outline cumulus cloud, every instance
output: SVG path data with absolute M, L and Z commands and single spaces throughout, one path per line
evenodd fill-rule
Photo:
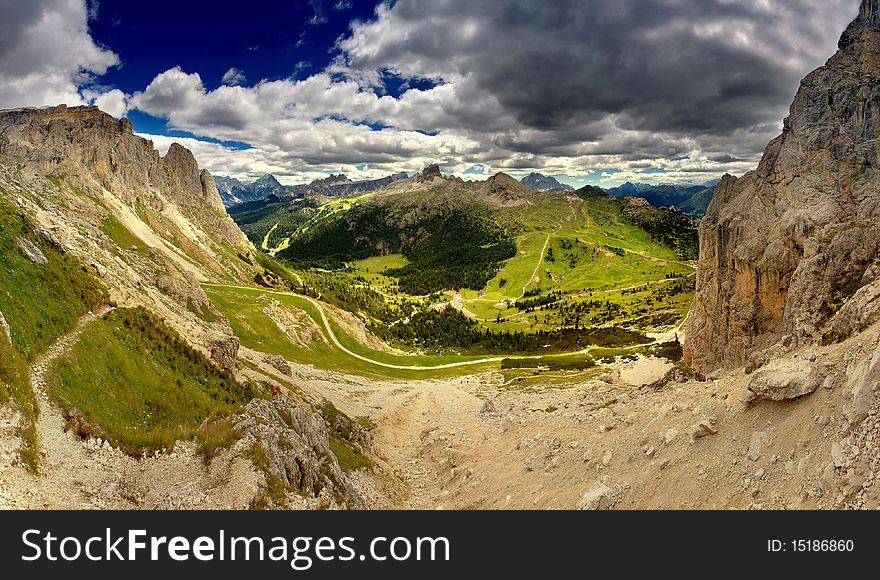
M 118 63 L 116 55 L 109 50 L 97 45 L 89 35 L 87 6 L 83 0 L 0 0 L 0 14 L 4 15 L 0 23 L 0 108 L 52 105 L 63 103 L 74 105 L 83 104 L 87 101 L 80 92 L 80 88 Z
M 222 83 L 225 85 L 237 86 L 246 83 L 246 78 L 242 71 L 234 67 L 232 67 L 223 75 L 222 79 Z
M 754 129 L 753 151 L 778 124 L 801 77 L 832 54 L 842 28 L 855 16 L 859 3 L 852 0 L 760 0 L 736 2 L 725 0 L 616 0 L 559 0 L 552 2 L 502 0 L 495 2 L 400 0 L 392 6 L 380 5 L 375 21 L 354 24 L 351 35 L 338 43 L 343 55 L 339 71 L 377 82 L 381 71 L 389 69 L 403 76 L 443 79 L 492 96 L 527 129 L 556 132 L 611 118 L 616 128 L 663 133 L 673 138 L 724 135 L 743 129 Z
M 118 89 L 114 89 L 102 92 L 91 89 L 82 90 L 82 95 L 87 99 L 89 103 L 95 105 L 103 111 L 117 118 L 122 118 L 128 112 L 128 99 L 125 93 Z

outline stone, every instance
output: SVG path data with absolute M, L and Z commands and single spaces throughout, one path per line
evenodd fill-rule
M 41 250 L 34 244 L 24 237 L 20 236 L 16 238 L 16 243 L 23 254 L 32 262 L 39 265 L 43 265 L 48 264 L 48 260 Z
M 679 434 L 679 430 L 672 428 L 668 430 L 664 433 L 663 440 L 666 445 L 669 445 L 675 441 Z
M 717 434 L 718 432 L 709 419 L 704 419 L 687 429 L 687 434 L 693 439 L 695 439 Z
M 844 390 L 844 415 L 850 427 L 858 425 L 868 417 L 874 402 L 875 390 L 880 384 L 880 342 L 874 349 L 872 358 L 856 362 L 847 373 L 848 378 Z
M 748 387 L 750 391 L 760 398 L 773 401 L 793 400 L 815 392 L 823 381 L 823 377 L 817 365 L 807 360 L 795 359 L 779 359 L 771 362 L 757 371 L 753 374 Z
M 609 466 L 613 458 L 613 452 L 610 448 L 604 452 L 602 459 L 602 465 L 606 467 Z
M 610 509 L 615 502 L 614 494 L 614 490 L 604 482 L 600 481 L 594 485 L 594 487 L 582 495 L 576 506 L 577 510 L 588 511 L 602 511 Z
M 747 458 L 753 461 L 758 461 L 761 457 L 766 449 L 770 444 L 772 440 L 772 436 L 768 432 L 762 431 L 757 431 L 751 436 L 747 453 Z
M 278 355 L 270 355 L 264 357 L 265 362 L 284 375 L 291 377 L 293 376 L 293 371 L 291 365 L 282 357 Z
M 482 406 L 480 411 L 480 415 L 491 415 L 493 416 L 498 414 L 498 413 L 493 401 L 491 399 L 487 399 Z
M 834 442 L 831 447 L 831 453 L 832 463 L 834 467 L 841 468 L 845 467 L 847 460 L 847 452 L 844 446 L 839 442 Z

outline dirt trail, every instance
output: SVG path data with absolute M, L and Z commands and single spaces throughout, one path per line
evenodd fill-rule
M 41 455 L 40 472 L 36 477 L 17 464 L 0 463 L 0 509 L 108 509 L 206 507 L 246 507 L 258 488 L 253 469 L 247 461 L 236 458 L 219 462 L 206 471 L 195 451 L 195 443 L 179 444 L 173 453 L 137 460 L 113 448 L 108 443 L 92 439 L 85 442 L 64 430 L 65 421 L 59 409 L 50 401 L 47 391 L 47 378 L 53 361 L 66 354 L 87 326 L 111 310 L 105 307 L 82 317 L 72 331 L 56 340 L 31 366 L 30 377 L 39 406 L 37 433 Z M 0 431 L 1 446 L 17 445 L 12 433 Z
M 86 509 L 94 506 L 88 497 L 97 489 L 105 485 L 109 474 L 109 458 L 92 456 L 81 443 L 64 431 L 64 419 L 58 409 L 50 402 L 47 392 L 47 376 L 53 361 L 67 353 L 87 326 L 109 311 L 109 306 L 83 316 L 72 331 L 57 340 L 32 365 L 30 371 L 31 382 L 39 405 L 39 417 L 36 425 L 41 456 L 41 476 L 30 480 L 15 477 L 6 483 L 16 501 L 16 508 Z

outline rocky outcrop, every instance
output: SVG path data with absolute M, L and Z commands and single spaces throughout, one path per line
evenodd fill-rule
M 235 336 L 229 336 L 213 340 L 210 345 L 210 357 L 220 368 L 234 373 L 236 369 L 236 362 L 238 351 L 240 347 L 240 339 Z
M 428 166 L 415 176 L 414 179 L 416 183 L 431 183 L 435 179 L 443 177 L 439 165 L 433 164 Z
M 226 214 L 214 181 L 207 171 L 200 171 L 192 153 L 178 144 L 172 144 L 165 156 L 161 156 L 150 141 L 134 135 L 131 124 L 127 119 L 117 120 L 94 107 L 67 107 L 63 105 L 56 107 L 19 109 L 0 111 L 0 124 L 6 128 L 5 133 L 8 142 L 3 151 L 4 158 L 25 163 L 43 174 L 65 179 L 86 193 L 108 191 L 133 208 L 141 206 L 161 214 L 168 213 L 168 204 L 173 204 L 218 243 L 225 243 L 236 248 L 246 248 L 247 240 Z
M 247 404 L 236 419 L 235 428 L 242 435 L 252 437 L 254 461 L 272 481 L 267 484 L 280 483 L 284 490 L 308 494 L 315 497 L 325 494 L 355 509 L 365 508 L 364 499 L 343 471 L 336 456 L 331 449 L 328 427 L 321 415 L 312 407 L 297 397 L 278 396 L 270 400 L 256 399 Z
M 758 169 L 738 179 L 727 175 L 716 188 L 715 197 L 700 228 L 700 267 L 695 304 L 689 322 L 685 357 L 694 368 L 703 372 L 742 365 L 752 350 L 774 344 L 782 335 L 791 335 L 794 347 L 826 334 L 836 314 L 847 312 L 847 304 L 869 280 L 865 276 L 877 266 L 880 253 L 880 151 L 877 140 L 880 130 L 880 26 L 876 0 L 864 0 L 858 17 L 841 36 L 839 53 L 804 79 L 785 122 L 783 134 L 768 145 Z M 853 328 L 841 320 L 837 331 L 848 332 Z

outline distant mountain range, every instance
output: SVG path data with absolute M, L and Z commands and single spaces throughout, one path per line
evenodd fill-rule
M 267 174 L 252 182 L 245 183 L 231 177 L 215 177 L 215 181 L 223 203 L 227 208 L 245 203 L 262 200 L 273 196 L 281 200 L 303 197 L 307 195 L 340 196 L 370 192 L 387 186 L 394 182 L 408 177 L 407 173 L 398 173 L 380 179 L 360 181 L 353 181 L 343 174 L 334 175 L 306 184 L 287 186 L 282 185 L 273 175 Z
M 343 196 L 370 192 L 386 187 L 391 184 L 409 177 L 406 173 L 398 173 L 374 180 L 353 181 L 344 174 L 334 174 L 307 184 L 284 186 L 272 175 L 267 174 L 252 182 L 244 182 L 228 177 L 214 177 L 217 187 L 225 206 L 229 207 L 273 197 L 276 201 L 300 198 L 310 195 L 319 195 L 328 197 Z M 655 206 L 672 206 L 684 213 L 697 217 L 704 216 L 712 198 L 717 180 L 703 184 L 683 185 L 668 184 L 654 185 L 629 182 L 606 191 L 616 197 L 642 197 Z M 575 192 L 574 188 L 559 181 L 555 178 L 538 173 L 532 173 L 520 180 L 521 184 L 531 190 L 546 192 Z
M 556 192 L 558 191 L 573 192 L 574 188 L 568 185 L 563 184 L 553 177 L 544 175 L 539 173 L 532 173 L 522 179 L 521 183 L 527 187 L 534 190 L 546 192 Z
M 654 185 L 628 182 L 620 186 L 608 189 L 608 193 L 617 197 L 642 197 L 656 207 L 672 206 L 682 212 L 695 217 L 700 217 L 704 216 L 712 199 L 717 181 L 703 184 L 687 185 L 666 184 Z

